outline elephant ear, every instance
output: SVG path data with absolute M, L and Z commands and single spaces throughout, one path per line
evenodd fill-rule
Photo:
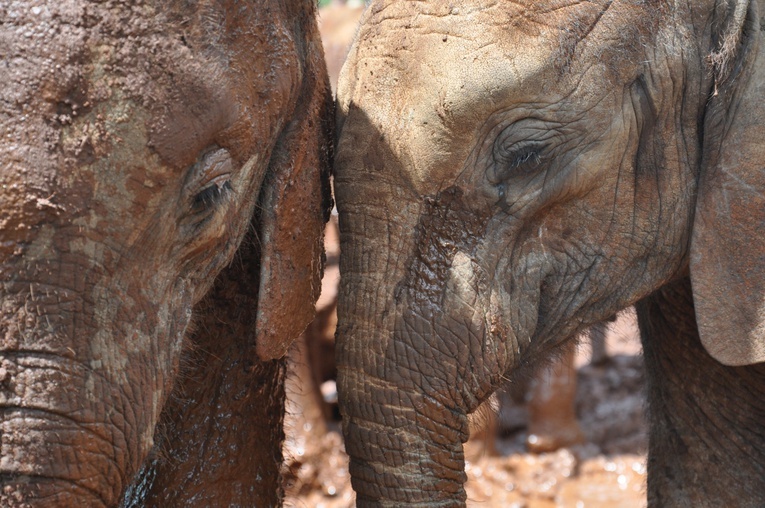
M 725 365 L 740 366 L 765 361 L 765 99 L 765 59 L 755 2 L 732 2 L 712 59 L 715 75 L 715 87 L 704 117 L 704 141 L 698 198 L 690 251 L 690 268 L 697 322 L 702 343 L 709 354 Z
M 260 228 L 258 237 L 261 251 L 257 319 L 254 338 L 257 356 L 263 361 L 282 357 L 295 339 L 303 332 L 314 316 L 314 305 L 320 293 L 323 262 L 323 230 L 332 206 L 330 186 L 331 145 L 333 133 L 333 105 L 323 58 L 323 51 L 313 24 L 304 23 L 306 38 L 302 91 L 292 119 L 280 138 L 272 155 L 268 177 L 261 192 Z

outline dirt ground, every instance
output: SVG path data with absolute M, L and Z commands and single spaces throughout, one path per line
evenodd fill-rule
M 495 447 L 499 455 L 492 456 L 483 442 L 472 440 L 465 446 L 468 507 L 550 508 L 555 507 L 589 508 L 640 507 L 645 506 L 645 456 L 647 441 L 643 412 L 643 372 L 639 341 L 633 313 L 625 312 L 609 329 L 606 340 L 609 360 L 601 365 L 590 365 L 589 343 L 584 339 L 577 352 L 577 415 L 586 439 L 583 444 L 544 454 L 531 454 L 526 451 L 525 406 L 507 403 L 509 396 L 500 397 L 499 430 Z M 333 420 L 324 424 L 320 417 L 311 422 L 295 396 L 296 384 L 292 383 L 290 410 L 286 427 L 288 436 L 285 448 L 287 485 L 287 506 L 313 508 L 342 508 L 355 506 L 348 474 L 348 460 L 344 450 L 338 422 Z

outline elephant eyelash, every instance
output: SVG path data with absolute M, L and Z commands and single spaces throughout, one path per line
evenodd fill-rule
M 201 155 L 197 163 L 192 167 L 189 177 L 192 183 L 188 183 L 191 190 L 196 186 L 196 191 L 187 198 L 186 213 L 198 225 L 203 224 L 211 214 L 230 194 L 233 190 L 231 181 L 232 167 L 231 157 L 228 151 L 219 147 L 214 147 Z
M 541 162 L 541 157 L 537 150 L 533 148 L 529 148 L 528 150 L 524 150 L 519 153 L 517 153 L 509 165 L 509 169 L 516 169 L 528 163 L 529 164 L 534 166 L 538 166 Z
M 494 179 L 497 184 L 515 175 L 529 173 L 540 166 L 543 160 L 541 153 L 545 147 L 535 143 L 531 143 L 509 149 L 501 146 L 496 147 L 493 154 L 494 164 Z
M 502 166 L 506 171 L 512 171 L 524 166 L 537 167 L 541 162 L 540 147 L 532 144 L 523 146 L 507 153 L 502 153 L 502 150 L 499 151 L 498 157 L 495 157 L 495 162 Z
M 191 213 L 196 215 L 202 213 L 207 212 L 213 208 L 223 200 L 232 190 L 231 181 L 227 179 L 222 181 L 214 181 L 209 185 L 196 194 L 192 200 L 191 207 Z

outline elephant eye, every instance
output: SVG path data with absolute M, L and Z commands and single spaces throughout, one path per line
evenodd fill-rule
M 187 203 L 187 215 L 195 218 L 195 222 L 203 222 L 225 199 L 234 190 L 231 183 L 232 169 L 232 160 L 228 151 L 221 148 L 214 148 L 205 152 L 191 168 L 188 187 L 190 191 Z
M 541 154 L 545 147 L 537 143 L 517 143 L 507 146 L 503 143 L 499 142 L 495 144 L 493 152 L 493 166 L 489 174 L 490 181 L 495 184 L 502 182 L 513 176 L 528 174 L 532 172 L 540 166 L 542 161 Z
M 230 181 L 226 179 L 222 180 L 214 181 L 194 196 L 191 207 L 192 209 L 192 213 L 202 213 L 209 210 L 221 201 L 232 189 Z

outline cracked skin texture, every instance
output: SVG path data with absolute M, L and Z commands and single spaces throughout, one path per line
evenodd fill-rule
M 319 286 L 322 259 L 321 232 L 329 211 L 328 172 L 331 129 L 331 99 L 311 2 L 143 1 L 134 2 L 67 0 L 59 2 L 5 2 L 0 8 L 0 40 L 4 85 L 0 93 L 0 438 L 0 503 L 4 506 L 116 506 L 148 456 L 139 487 L 132 489 L 128 501 L 148 506 L 175 502 L 186 506 L 277 504 L 282 496 L 279 481 L 284 350 L 310 320 Z
M 370 3 L 338 83 L 338 145 L 334 178 L 341 228 L 341 284 L 338 311 L 338 387 L 351 475 L 359 506 L 465 506 L 463 442 L 467 439 L 467 418 L 502 384 L 526 375 L 571 344 L 580 331 L 637 302 L 649 377 L 650 452 L 648 462 L 648 501 L 655 506 L 763 505 L 765 446 L 757 419 L 763 417 L 762 388 L 765 384 L 764 264 L 765 184 L 763 177 L 765 107 L 760 99 L 765 81 L 765 48 L 760 21 L 763 1 L 674 1 L 424 2 L 391 0 Z

